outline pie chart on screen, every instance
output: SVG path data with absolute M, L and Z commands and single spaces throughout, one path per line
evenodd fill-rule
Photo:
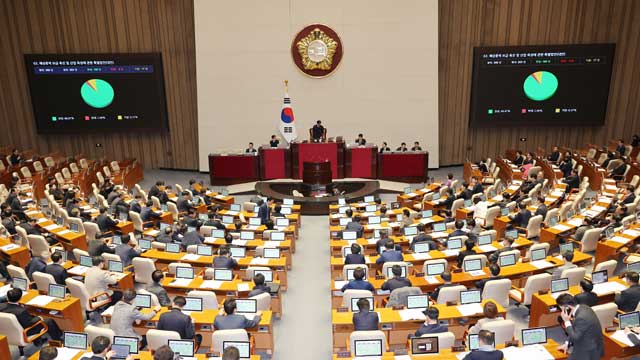
M 90 106 L 96 108 L 103 108 L 109 106 L 112 102 L 114 98 L 114 89 L 107 81 L 100 79 L 91 79 L 86 81 L 85 81 L 81 87 L 81 98 Z
M 558 79 L 553 73 L 546 71 L 537 71 L 527 76 L 524 82 L 523 87 L 526 96 L 530 99 L 536 101 L 543 101 L 549 99 L 556 93 L 558 86 Z

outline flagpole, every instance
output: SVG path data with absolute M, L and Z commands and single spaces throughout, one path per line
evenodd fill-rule
M 285 92 L 288 93 L 288 80 L 284 80 L 285 88 Z

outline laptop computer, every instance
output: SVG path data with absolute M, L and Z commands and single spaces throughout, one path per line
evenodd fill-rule
M 280 258 L 280 249 L 278 248 L 263 248 L 263 257 L 269 259 Z
M 431 210 L 423 210 L 421 213 L 421 217 L 424 218 L 431 218 L 433 215 L 433 211 Z
M 433 264 L 427 264 L 426 273 L 427 276 L 436 276 L 442 274 L 445 270 L 445 264 L 443 263 L 435 263 Z
M 511 266 L 516 264 L 516 258 L 515 254 L 506 254 L 504 255 L 500 255 L 499 258 L 499 266 L 502 267 Z
M 600 271 L 592 272 L 592 282 L 594 285 L 597 284 L 604 283 L 608 282 L 608 275 L 607 270 L 604 270 Z
M 464 202 L 464 207 L 469 207 L 473 205 L 471 204 L 473 204 L 471 199 L 466 199 Z
M 269 237 L 271 241 L 285 241 L 286 237 L 284 232 L 280 232 L 274 231 L 269 234 Z
M 357 232 L 353 231 L 343 231 L 342 234 L 342 239 L 345 240 L 356 240 L 357 238 Z
M 271 270 L 254 270 L 253 275 L 254 273 L 254 278 L 257 274 L 261 274 L 264 276 L 265 282 L 273 282 L 273 271 Z
M 640 261 L 636 262 L 635 262 L 627 264 L 627 271 L 629 272 L 633 272 L 640 273 Z
M 151 249 L 151 240 L 144 239 L 140 239 L 138 242 L 139 247 L 144 250 L 148 250 Z
M 240 239 L 243 240 L 254 240 L 255 238 L 255 233 L 252 231 L 241 231 L 240 234 Z
M 555 216 L 554 216 L 550 218 L 548 222 L 548 226 L 551 227 L 556 226 L 558 222 L 558 218 Z
M 541 328 L 536 328 L 522 329 L 522 345 L 525 346 L 539 344 L 547 344 L 547 339 L 546 328 L 540 327 Z
M 559 248 L 560 254 L 562 254 L 567 251 L 572 252 L 574 251 L 574 248 L 572 243 L 566 243 L 562 244 L 559 244 Z
M 202 256 L 212 256 L 213 251 L 212 247 L 205 245 L 197 245 L 197 247 L 196 254 Z
M 569 287 L 569 282 L 568 278 L 559 278 L 561 279 L 552 280 L 551 283 L 551 294 L 564 292 L 568 291 Z
M 364 198 L 364 202 L 374 202 L 375 200 L 374 196 L 365 196 Z
M 215 238 L 220 239 L 224 239 L 225 237 L 225 230 L 219 229 L 214 229 L 216 230 L 212 230 L 212 237 Z
M 470 259 L 463 262 L 464 266 L 464 271 L 466 272 L 470 272 L 480 270 L 482 269 L 482 264 L 481 259 Z
M 411 354 L 414 355 L 439 354 L 439 338 L 436 336 L 429 336 L 427 337 L 413 337 L 410 339 L 411 347 Z
M 479 246 L 486 245 L 490 245 L 492 242 L 491 235 L 489 234 L 478 235 L 478 244 Z
M 510 238 L 517 239 L 518 237 L 518 231 L 514 229 L 515 230 L 509 230 L 505 232 L 505 237 Z
M 472 290 L 462 291 L 460 293 L 460 304 L 464 305 L 467 304 L 480 303 L 481 301 L 481 291 L 477 289 Z
M 238 247 L 234 246 L 229 248 L 230 254 L 232 258 L 244 258 L 246 255 L 246 248 L 244 247 Z
M 413 236 L 417 235 L 418 231 L 417 227 L 415 226 L 407 226 L 409 227 L 404 227 L 403 230 L 405 236 Z
M 195 349 L 195 344 L 193 340 L 168 340 L 168 345 L 174 353 L 180 357 L 193 357 Z
M 276 221 L 276 226 L 279 227 L 288 227 L 290 224 L 290 222 L 288 218 L 277 218 Z
M 83 266 L 88 267 L 92 267 L 93 265 L 92 261 L 92 257 L 90 256 L 81 255 L 79 261 L 80 265 Z
M 502 207 L 501 210 L 501 216 L 505 216 L 509 215 L 510 211 L 509 212 L 509 208 L 506 207 Z
M 178 266 L 180 267 L 176 267 L 175 277 L 177 278 L 186 279 L 193 279 L 194 277 L 194 270 L 192 267 Z
M 135 299 L 134 300 L 134 306 L 141 308 L 150 308 L 151 306 L 151 295 L 147 294 L 137 294 Z
M 250 350 L 250 342 L 248 341 L 223 341 L 223 350 L 227 348 L 228 347 L 234 347 L 238 350 L 240 359 L 248 359 L 251 357 Z
M 340 226 L 345 226 L 352 221 L 352 218 L 346 217 L 342 218 L 339 218 L 339 222 Z
M 231 216 L 226 215 L 222 216 L 222 223 L 225 224 L 233 224 L 234 220 L 234 217 L 232 216 Z
M 372 212 L 376 212 L 377 210 L 377 206 L 375 205 L 367 205 L 365 208 L 365 212 L 369 212 L 368 213 Z
M 381 217 L 379 216 L 372 216 L 368 218 L 368 224 L 371 225 L 376 225 L 381 223 Z
M 231 211 L 237 212 L 241 211 L 241 204 L 232 204 L 231 203 L 229 211 L 230 210 Z
M 538 249 L 535 249 L 531 251 L 531 260 L 533 261 L 544 260 L 546 257 L 546 249 L 542 248 Z
M 170 253 L 179 253 L 180 251 L 180 245 L 178 244 L 173 243 L 169 243 L 165 245 L 165 252 Z
M 117 344 L 130 346 L 129 347 L 129 353 L 132 354 L 138 354 L 139 344 L 139 339 L 136 337 L 114 336 L 113 340 L 113 344 Z
M 112 354 L 110 358 L 108 359 L 118 360 L 125 359 L 129 356 L 130 352 L 130 348 L 128 345 L 124 344 L 112 344 L 111 347 Z
M 109 260 L 108 263 L 108 271 L 113 272 L 122 273 L 123 271 L 123 263 L 120 261 Z
M 252 226 L 260 226 L 261 224 L 261 218 L 255 217 L 251 218 L 249 218 L 248 224 Z
M 352 297 L 351 300 L 351 311 L 355 313 L 359 312 L 360 311 L 358 305 L 357 307 L 357 302 L 361 299 L 367 299 L 369 302 L 369 311 L 374 311 L 374 297 Z
M 640 326 L 640 313 L 637 311 L 636 311 L 624 314 L 620 314 L 618 317 L 619 325 L 622 330 L 628 327 L 636 327 Z
M 433 231 L 436 232 L 442 232 L 446 230 L 446 224 L 443 222 L 439 223 L 434 223 L 433 226 Z
M 78 233 L 80 232 L 79 228 L 79 224 L 75 223 L 70 223 L 69 226 L 70 231 L 75 232 L 73 233 Z
M 26 292 L 28 288 L 28 279 L 27 279 L 15 277 L 13 278 L 12 279 L 12 288 L 14 288 L 22 290 L 24 292 Z
M 414 253 L 425 253 L 430 251 L 430 245 L 428 242 L 424 241 L 422 242 L 418 242 L 414 243 Z
M 257 311 L 257 300 L 255 299 L 236 299 L 236 313 L 241 314 L 255 314 Z
M 54 297 L 60 299 L 64 299 L 66 295 L 66 286 L 62 285 L 54 284 L 49 284 L 48 289 L 48 296 Z
M 63 343 L 65 348 L 78 349 L 83 350 L 87 349 L 88 345 L 88 334 L 85 333 L 65 331 L 63 334 Z
M 214 280 L 221 281 L 232 281 L 233 279 L 233 271 L 230 269 L 214 269 Z
M 355 357 L 381 357 L 383 353 L 383 343 L 382 339 L 372 339 L 368 340 L 354 340 L 354 353 Z
M 419 295 L 411 295 L 407 296 L 407 308 L 410 309 L 423 309 L 423 310 L 429 307 L 429 298 L 428 294 L 423 294 Z
M 202 312 L 203 310 L 203 299 L 198 297 L 187 297 L 189 296 L 185 297 L 186 303 L 182 310 L 186 311 L 197 312 Z
M 447 241 L 447 248 L 450 250 L 456 250 L 462 248 L 462 239 L 460 238 L 452 238 Z

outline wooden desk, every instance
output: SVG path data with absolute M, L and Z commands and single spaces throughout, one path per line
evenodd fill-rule
M 44 306 L 27 305 L 27 302 L 39 295 L 38 290 L 30 290 L 25 292 L 19 302 L 20 304 L 25 305 L 30 312 L 35 315 L 54 319 L 60 328 L 65 331 L 70 331 L 83 332 L 84 328 L 83 311 L 81 307 L 79 299 L 69 296 L 64 301 L 53 301 Z M 50 313 L 52 311 L 57 311 L 58 313 L 54 315 Z
M 209 162 L 210 181 L 212 185 L 226 185 L 256 181 L 260 180 L 260 157 L 257 155 L 241 153 L 243 154 L 210 154 L 208 158 Z
M 427 182 L 428 176 L 428 162 L 429 152 L 417 151 L 415 152 L 386 152 L 378 155 L 378 179 L 414 183 L 422 183 Z
M 631 347 L 612 338 L 611 335 L 614 333 L 609 333 L 603 330 L 604 340 L 604 359 L 637 359 L 633 356 L 640 354 L 640 346 L 635 346 Z
M 123 290 L 130 289 L 134 289 L 134 275 L 132 272 L 124 270 L 124 276 L 121 277 L 115 285 L 109 286 L 115 289 Z M 62 265 L 67 271 L 75 266 L 79 265 L 78 263 L 74 263 L 69 260 Z M 85 274 L 73 274 L 69 272 L 69 276 L 80 276 L 84 278 Z
M 153 360 L 153 354 L 149 351 L 140 351 L 138 355 L 133 355 L 133 359 L 146 360 Z M 90 349 L 88 349 L 79 353 L 70 360 L 78 360 L 87 354 L 90 353 Z M 207 354 L 195 354 L 195 358 L 198 360 L 207 360 L 208 358 Z M 39 360 L 40 351 L 36 352 L 27 359 L 29 360 Z M 260 355 L 251 355 L 250 360 L 259 360 L 261 359 Z
M 3 357 L 1 358 L 9 358 L 11 353 L 9 348 L 8 341 L 7 337 L 4 335 L 0 335 L 0 354 L 5 354 L 1 356 Z
M 610 239 L 603 241 L 598 241 L 596 248 L 596 250 L 594 262 L 594 266 L 602 262 L 612 259 L 618 259 L 620 249 L 629 245 L 630 244 L 635 242 L 640 236 L 635 236 L 635 234 L 623 231 L 615 234 L 614 238 L 625 238 L 629 240 L 625 243 L 616 241 Z M 640 225 L 635 224 L 630 228 L 635 232 L 640 232 Z
M 6 250 L 0 250 L 0 256 L 3 260 L 7 260 L 11 264 L 16 265 L 25 269 L 31 258 L 30 252 L 28 248 L 23 246 L 19 246 Z M 0 237 L 0 248 L 14 243 L 8 238 Z

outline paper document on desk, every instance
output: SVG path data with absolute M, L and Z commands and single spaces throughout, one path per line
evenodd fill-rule
M 50 224 L 52 225 L 45 226 L 44 229 L 50 232 L 61 227 L 56 224 Z
M 279 248 L 281 244 L 281 242 L 279 241 L 264 241 L 263 243 L 263 247 L 266 248 Z
M 482 270 L 473 270 L 475 271 L 471 271 L 467 273 L 474 277 L 486 275 L 486 273 Z
M 15 244 L 8 244 L 0 247 L 1 250 L 6 252 L 21 247 Z
M 269 259 L 261 258 L 253 258 L 250 263 L 250 264 L 255 265 L 268 265 L 269 261 Z
M 361 218 L 367 217 L 376 216 L 376 213 L 374 212 L 363 212 L 365 213 L 361 213 Z
M 12 285 L 10 284 L 8 284 L 1 287 L 0 288 L 0 297 L 2 297 L 6 296 L 7 292 L 12 288 Z
M 640 236 L 640 231 L 629 229 L 623 232 L 624 235 L 627 235 L 635 238 Z
M 63 230 L 58 232 L 55 234 L 61 236 L 71 232 L 70 230 L 66 229 Z
M 459 360 L 463 360 L 470 352 L 463 352 L 459 353 L 456 353 L 456 358 Z
M 81 352 L 83 352 L 83 350 L 69 348 L 61 347 L 57 349 L 57 355 L 55 359 L 58 360 L 69 360 L 73 359 Z
M 614 185 L 605 185 L 605 189 L 608 190 L 617 191 L 617 187 Z
M 445 231 L 441 231 L 443 232 L 433 232 L 429 234 L 432 238 L 436 239 L 437 238 L 441 238 L 449 236 L 447 235 L 449 234 Z
M 182 256 L 181 260 L 190 261 L 196 261 L 200 259 L 200 255 L 194 254 L 186 254 Z
M 405 195 L 409 197 L 414 197 L 418 195 L 419 194 L 417 194 L 413 192 L 409 193 Z
M 69 273 L 73 275 L 82 275 L 86 273 L 86 271 L 90 268 L 80 265 L 78 265 L 68 270 L 68 274 Z
M 246 292 L 250 291 L 250 288 L 249 283 L 238 283 L 237 288 L 237 290 L 242 292 Z
M 38 306 L 45 306 L 51 302 L 52 301 L 56 299 L 56 298 L 49 296 L 43 295 L 39 295 L 27 302 L 27 305 Z
M 155 237 L 161 232 L 158 230 L 152 229 L 154 230 L 147 230 L 145 233 L 151 236 Z
M 424 253 L 415 253 L 413 254 L 413 258 L 416 260 L 425 260 L 430 259 L 432 258 L 430 254 L 426 252 L 422 252 Z
M 601 203 L 609 204 L 614 200 L 610 197 L 606 196 L 601 196 L 597 198 L 596 202 Z M 597 207 L 599 208 L 601 207 L 597 205 L 591 208 Z
M 334 283 L 334 288 L 337 289 L 343 289 L 341 288 L 349 282 L 347 281 L 335 280 Z
M 621 244 L 625 244 L 628 242 L 632 241 L 633 240 L 625 237 L 619 236 L 613 236 L 615 237 L 608 239 L 611 241 L 613 241 Z
M 626 345 L 626 346 L 633 347 L 634 345 L 628 337 L 628 335 L 624 333 L 624 330 L 618 330 L 609 336 L 611 337 L 611 338 Z
M 495 251 L 498 249 L 494 246 L 489 244 L 485 245 L 481 245 L 477 247 L 483 252 L 490 252 Z
M 595 205 L 591 207 L 590 206 L 590 210 L 597 211 L 597 212 L 601 212 L 606 210 L 606 207 Z M 609 200 L 608 197 L 607 199 Z
M 419 222 L 426 225 L 427 224 L 433 223 L 435 221 L 431 218 L 423 218 L 419 220 Z
M 585 211 L 581 214 L 587 217 L 594 218 L 592 217 L 597 217 L 600 213 L 600 211 L 588 210 L 586 211 Z
M 235 216 L 239 215 L 239 212 L 238 211 L 234 211 L 228 210 L 222 215 Z
M 218 289 L 221 287 L 222 283 L 222 281 L 212 280 L 204 280 L 199 287 L 199 288 L 204 289 Z
M 370 239 L 366 239 L 367 243 L 372 245 L 378 243 L 376 242 L 380 239 L 372 238 L 368 238 Z
M 446 250 L 442 250 L 446 257 L 457 256 L 459 254 L 459 250 L 452 250 L 448 249 Z
M 246 245 L 248 241 L 249 240 L 245 240 L 236 239 L 232 240 L 232 245 L 241 246 L 246 246 Z
M 189 285 L 194 280 L 192 279 L 176 278 L 169 284 L 172 286 L 176 286 L 185 287 Z
M 49 219 L 45 217 L 41 217 L 43 218 L 38 218 L 37 221 L 37 223 L 41 223 L 44 222 L 49 221 Z
M 594 284 L 593 288 L 593 292 L 600 296 L 607 294 L 613 293 L 617 291 L 622 291 L 628 288 L 626 286 L 614 281 L 613 281 L 605 283 L 595 284 Z
M 561 295 L 568 292 L 564 291 L 558 291 L 560 292 L 550 293 L 550 296 L 554 298 L 555 299 L 556 299 Z
M 520 186 L 518 185 L 510 185 L 508 188 L 509 190 L 516 191 L 518 190 Z
M 504 360 L 519 360 L 526 359 L 547 360 L 551 360 L 555 359 L 546 349 L 545 347 L 540 344 L 531 345 L 520 347 L 508 347 L 501 350 L 504 356 Z
M 425 280 L 430 284 L 440 284 L 440 282 L 436 276 L 425 276 Z
M 215 195 L 214 197 L 217 199 L 224 200 L 226 197 L 227 196 L 221 195 Z
M 566 222 L 568 223 L 577 227 L 577 226 L 581 226 L 583 222 L 583 219 L 581 218 L 573 218 L 570 220 Z
M 404 309 L 397 312 L 403 321 L 418 320 L 425 320 L 425 316 L 420 309 Z
M 483 313 L 483 308 L 480 303 L 473 303 L 475 304 L 470 304 L 460 305 L 456 306 L 457 310 L 459 311 L 462 316 L 469 316 Z
M 257 315 L 258 314 L 252 313 L 243 313 L 242 315 L 246 316 L 244 317 L 251 321 L 254 320 Z
M 562 232 L 563 232 L 571 229 L 572 227 L 566 225 L 560 224 L 556 225 L 551 228 L 557 231 Z
M 547 268 L 552 267 L 555 265 L 545 260 L 536 260 L 538 261 L 533 261 L 532 260 L 531 265 L 538 269 L 543 269 Z
M 566 193 L 563 191 L 553 191 L 550 195 L 554 196 L 555 197 L 560 197 L 564 195 Z
M 29 216 L 32 216 L 37 214 L 40 212 L 37 210 L 28 210 L 30 211 L 25 211 L 24 213 Z

